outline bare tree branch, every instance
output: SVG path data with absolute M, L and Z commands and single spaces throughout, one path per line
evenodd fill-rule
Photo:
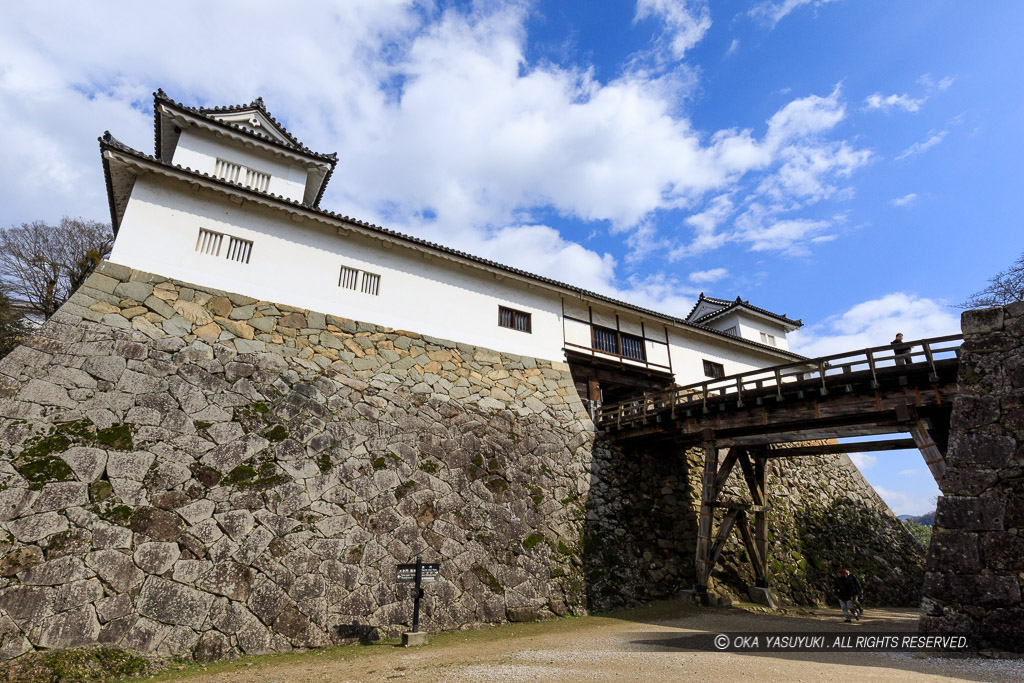
M 1012 266 L 990 278 L 988 286 L 971 296 L 957 307 L 963 308 L 981 308 L 1005 305 L 1010 303 L 1024 301 L 1024 252 Z
M 68 299 L 112 248 L 113 237 L 109 224 L 65 217 L 55 227 L 40 220 L 0 231 L 0 280 L 5 284 L 11 298 L 23 304 L 31 314 L 46 320 Z
M 0 281 L 0 358 L 4 357 L 17 346 L 28 332 L 22 313 L 13 305 Z

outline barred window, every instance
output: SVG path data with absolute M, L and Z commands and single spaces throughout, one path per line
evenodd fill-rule
M 597 350 L 618 355 L 619 351 L 617 340 L 616 331 L 605 327 L 593 326 L 593 333 L 594 348 Z
M 215 162 L 214 176 L 218 178 L 262 192 L 267 192 L 269 188 L 270 175 L 242 165 L 222 159 L 217 158 Z
M 227 259 L 237 261 L 243 263 L 248 263 L 251 253 L 253 242 L 251 241 L 238 238 L 231 236 L 226 256 Z
M 363 274 L 361 291 L 366 294 L 379 295 L 380 275 L 364 272 Z
M 339 281 L 339 287 L 353 290 L 357 290 L 357 286 L 359 271 L 356 269 L 345 266 L 341 266 Z
M 527 333 L 532 333 L 532 325 L 531 314 L 513 309 L 499 306 L 499 326 Z
M 195 250 L 201 253 L 213 256 L 219 256 L 221 245 L 223 240 L 224 234 L 200 228 Z
M 593 329 L 593 349 L 611 354 L 618 355 L 631 360 L 646 361 L 646 346 L 642 337 L 595 325 Z
M 642 361 L 646 360 L 644 340 L 640 337 L 624 333 L 620 333 L 621 343 L 621 355 L 626 358 L 634 360 Z
M 707 360 L 703 360 L 704 374 L 708 377 L 716 379 L 721 378 L 725 376 L 724 367 L 721 363 L 717 363 Z

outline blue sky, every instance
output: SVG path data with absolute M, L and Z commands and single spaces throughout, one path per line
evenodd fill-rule
M 897 330 L 913 338 L 958 331 L 958 303 L 1024 250 L 1021 215 L 1024 102 L 1020 26 L 1024 25 L 1024 3 L 1009 1 L 776 0 L 697 2 L 675 0 L 436 3 L 375 0 L 287 5 L 265 1 L 210 3 L 185 0 L 172 8 L 144 3 L 34 2 L 8 6 L 0 32 L 0 213 L 3 226 L 67 215 L 108 218 L 96 138 L 105 129 L 138 149 L 152 150 L 151 92 L 159 87 L 187 104 L 212 105 L 249 101 L 257 95 L 307 146 L 342 157 L 322 206 L 670 313 L 686 314 L 700 290 L 726 299 L 737 296 L 806 322 L 791 341 L 799 352 L 815 355 L 888 342 Z M 925 512 L 937 491 L 917 453 L 860 457 L 862 469 L 897 512 Z

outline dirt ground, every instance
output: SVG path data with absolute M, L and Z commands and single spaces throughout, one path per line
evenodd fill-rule
M 835 609 L 784 615 L 760 612 L 755 608 L 703 609 L 676 603 L 662 603 L 639 609 L 598 616 L 535 624 L 511 625 L 478 631 L 434 635 L 426 647 L 403 648 L 390 643 L 257 658 L 174 671 L 158 679 L 198 682 L 393 681 L 625 681 L 636 680 L 767 681 L 937 681 L 941 680 L 1024 681 L 1024 660 L 925 658 L 906 653 L 730 653 L 684 650 L 650 644 L 690 635 L 729 632 L 803 632 L 820 633 L 915 632 L 917 616 L 916 610 L 870 609 L 858 623 L 844 624 Z

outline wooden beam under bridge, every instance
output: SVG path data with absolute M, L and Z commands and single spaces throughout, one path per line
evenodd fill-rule
M 765 451 L 763 457 L 771 458 L 839 454 L 855 452 L 874 452 L 892 450 L 917 449 L 917 442 L 912 438 L 905 438 L 853 443 L 830 444 L 813 446 L 801 446 L 786 448 L 778 448 Z

